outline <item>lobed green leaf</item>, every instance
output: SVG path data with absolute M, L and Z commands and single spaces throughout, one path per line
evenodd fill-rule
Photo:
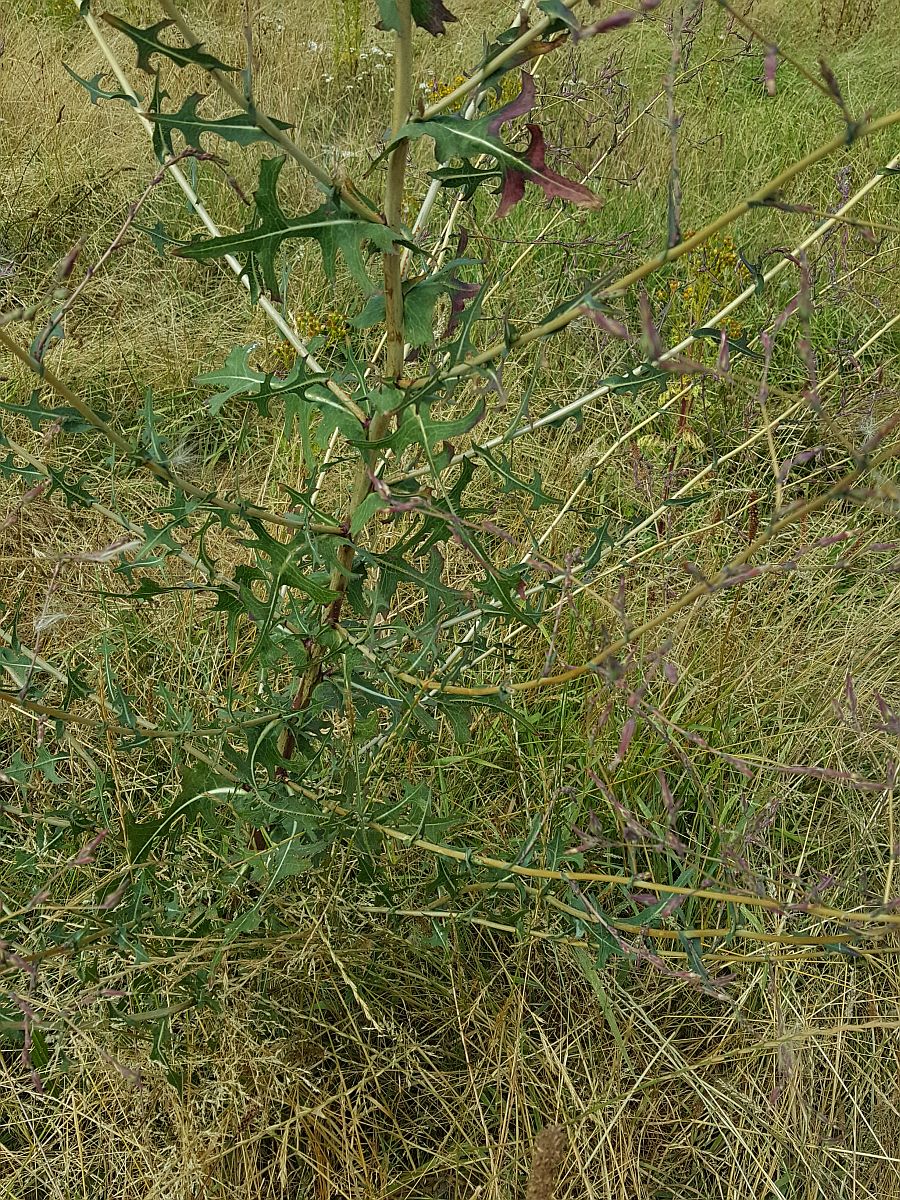
M 171 60 L 180 68 L 195 64 L 209 71 L 217 70 L 227 72 L 238 71 L 202 49 L 202 43 L 189 47 L 172 46 L 160 40 L 158 34 L 175 23 L 169 18 L 145 28 L 137 27 L 114 15 L 105 13 L 101 16 L 109 25 L 129 38 L 137 49 L 137 67 L 149 75 L 156 71 L 151 60 L 157 53 Z

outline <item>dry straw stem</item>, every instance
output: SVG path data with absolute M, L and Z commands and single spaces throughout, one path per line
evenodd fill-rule
M 592 883 L 632 888 L 639 883 L 632 874 L 567 871 L 522 866 L 509 861 L 433 842 L 375 821 L 366 821 L 367 827 L 392 840 L 457 862 L 467 862 L 524 879 L 561 882 Z M 640 879 L 640 889 L 666 896 L 680 896 L 725 904 L 736 904 L 781 915 L 793 905 L 780 898 L 705 888 L 693 888 Z M 818 919 L 847 922 L 873 922 L 886 925 L 900 925 L 900 914 L 886 913 L 879 909 L 854 911 L 833 908 L 818 904 L 802 903 L 793 906 L 795 911 Z M 291 792 L 320 803 L 325 810 L 340 816 L 359 815 L 357 811 L 348 809 L 331 799 L 291 781 L 284 784 Z M 241 780 L 226 766 L 188 741 L 180 747 L 190 755 L 214 767 L 222 778 L 240 787 Z M 65 684 L 67 676 L 20 643 L 18 648 L 42 670 Z M 760 940 L 785 942 L 792 945 L 791 935 L 760 935 Z M 141 735 L 157 728 L 139 715 L 136 719 Z M 0 639 L 11 645 L 10 635 L 0 629 Z M 745 930 L 744 936 L 756 938 L 758 931 Z M 101 699 L 92 693 L 86 698 L 99 704 Z M 285 846 L 295 839 L 287 837 L 276 846 Z M 709 936 L 718 936 L 719 931 L 709 930 Z M 671 936 L 663 930 L 662 937 Z
M 793 178 L 847 145 L 848 137 L 846 130 L 790 165 L 749 196 L 735 205 L 688 239 L 654 257 L 617 280 L 590 293 L 598 300 L 615 298 L 645 278 L 700 246 L 778 191 Z M 520 349 L 564 328 L 581 315 L 584 308 L 583 295 L 571 307 L 550 320 L 528 330 L 509 341 L 499 341 L 456 366 L 440 374 L 439 378 L 455 378 L 466 375 L 516 349 Z M 871 121 L 863 122 L 855 128 L 853 140 L 874 135 L 900 122 L 900 109 Z M 410 392 L 432 385 L 435 380 L 429 377 L 409 381 L 406 386 Z
M 79 11 L 123 92 L 131 98 L 135 114 L 152 141 L 154 134 L 154 125 L 141 110 L 139 100 L 123 67 L 110 46 L 90 11 Z M 267 297 L 261 295 L 258 302 L 261 309 L 293 348 L 308 368 L 317 373 L 325 374 L 322 367 L 310 352 L 306 344 Z M 221 237 L 221 231 L 178 166 L 173 164 L 168 170 L 211 237 Z M 335 382 L 329 379 L 323 383 L 359 420 L 360 413 L 347 393 Z M 224 256 L 225 263 L 249 293 L 250 281 L 238 259 L 231 254 Z M 79 0 L 73 0 L 77 9 Z
M 399 844 L 456 862 L 468 863 L 526 880 L 584 883 L 633 888 L 638 882 L 632 874 L 558 870 L 525 866 L 503 859 L 430 841 L 376 821 L 366 820 L 367 828 Z M 776 897 L 707 888 L 694 888 L 642 879 L 638 883 L 641 889 L 662 896 L 679 896 L 728 905 L 736 905 L 782 915 L 789 910 L 820 920 L 871 925 L 887 927 L 900 926 L 900 914 L 878 910 L 843 910 L 815 903 L 793 904 Z M 324 810 L 338 816 L 359 818 L 359 812 L 342 806 L 338 801 L 290 780 L 284 784 L 289 791 L 320 804 Z M 179 744 L 183 752 L 213 768 L 222 779 L 237 787 L 241 787 L 241 779 L 215 756 L 202 749 L 188 739 Z M 724 931 L 748 939 L 787 945 L 822 945 L 841 939 L 828 938 L 796 943 L 795 935 L 771 934 L 744 928 Z M 39 669 L 65 685 L 68 676 L 28 647 L 17 642 L 17 648 Z M 135 718 L 138 730 L 127 730 L 130 736 L 150 735 L 158 727 L 138 713 Z M 644 927 L 639 931 L 653 937 L 670 938 L 670 933 Z M 280 841 L 275 848 L 285 847 L 304 834 L 298 834 Z M 0 628 L 0 640 L 12 646 L 12 635 Z M 85 698 L 98 705 L 103 704 L 100 697 L 93 692 Z M 579 917 L 591 923 L 591 916 L 578 910 Z M 708 936 L 720 936 L 720 930 L 707 930 Z M 410 915 L 419 915 L 419 910 L 410 910 Z
M 883 170 L 874 175 L 832 215 L 762 275 L 764 283 L 768 284 L 795 263 L 805 251 L 827 236 L 844 215 L 851 211 L 878 186 L 891 177 L 890 172 L 900 167 L 900 154 L 890 159 Z M 612 389 L 607 385 L 601 385 L 543 416 L 478 445 L 466 449 L 453 456 L 447 464 L 447 469 L 477 455 L 480 449 L 490 450 L 555 423 L 565 417 L 576 414 L 589 404 L 609 394 Z M 752 283 L 706 322 L 710 326 L 719 325 L 756 294 L 756 284 Z M 660 356 L 660 362 L 666 362 L 688 350 L 697 341 L 693 335 L 689 335 Z M 654 421 L 691 389 L 690 385 L 673 397 L 656 413 L 650 415 L 636 430 Z M 599 466 L 632 435 L 630 430 L 609 447 L 594 466 Z M 405 473 L 404 478 L 419 477 L 429 472 L 431 468 L 427 464 Z M 644 367 L 640 365 L 631 372 L 636 379 L 643 373 Z M 519 266 L 530 252 L 530 248 L 520 256 L 515 266 Z
M 672 617 L 712 594 L 735 577 L 737 569 L 746 563 L 779 533 L 825 507 L 832 501 L 849 490 L 866 472 L 883 464 L 900 453 L 900 442 L 894 442 L 870 461 L 860 464 L 817 497 L 794 506 L 711 578 L 698 582 L 663 611 L 631 630 L 628 636 L 617 639 L 586 663 L 576 665 L 556 674 L 492 685 L 468 686 L 445 683 L 436 678 L 423 678 L 398 669 L 382 666 L 393 677 L 422 691 L 474 698 L 532 692 L 561 686 L 582 677 L 595 674 L 609 659 L 617 657 L 647 634 L 657 629 Z M 360 649 L 364 648 L 345 628 L 339 626 L 338 631 Z
M 737 446 L 719 456 L 714 467 L 709 463 L 698 471 L 669 497 L 669 502 L 683 498 L 707 477 L 754 445 L 763 437 L 769 437 L 780 425 L 808 407 L 806 398 L 791 402 L 777 416 L 770 418 Z M 614 545 L 613 549 L 621 549 L 655 523 L 666 511 L 666 505 L 660 505 L 644 519 L 630 528 Z M 900 313 L 883 323 L 857 350 L 858 354 L 862 354 L 900 323 Z M 611 567 L 593 578 L 590 584 L 580 582 L 572 590 L 572 597 L 597 584 L 598 580 L 616 573 L 619 568 Z M 610 457 L 611 453 L 635 434 L 633 428 L 609 448 L 598 461 L 599 466 Z M 835 368 L 819 381 L 820 389 L 839 377 L 841 368 Z M 476 618 L 479 614 L 475 610 L 447 622 L 445 627 Z M 659 547 L 651 546 L 633 557 L 631 561 L 635 562 L 654 553 Z M 539 584 L 526 589 L 526 597 L 538 594 L 546 584 Z M 786 400 L 791 400 L 787 393 L 770 385 L 769 392 Z M 667 404 L 667 408 L 690 390 L 690 385 L 674 395 Z M 508 634 L 507 639 L 526 631 L 526 626 L 519 626 Z M 641 424 L 645 425 L 659 415 L 655 412 Z M 560 573 L 551 582 L 558 582 L 566 577 Z M 578 571 L 580 566 L 572 569 Z

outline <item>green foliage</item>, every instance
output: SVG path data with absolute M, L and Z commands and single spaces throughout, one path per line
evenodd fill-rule
M 277 254 L 285 241 L 300 238 L 318 241 L 327 278 L 333 281 L 339 251 L 361 290 L 368 293 L 374 289 L 366 269 L 364 247 L 370 243 L 383 251 L 390 250 L 403 240 L 400 234 L 383 225 L 363 220 L 337 202 L 329 200 L 311 213 L 290 218 L 283 212 L 277 197 L 278 178 L 285 161 L 283 157 L 264 159 L 260 167 L 259 182 L 255 197 L 255 214 L 249 225 L 240 233 L 195 241 L 177 251 L 178 256 L 201 262 L 231 254 L 245 256 L 247 273 L 255 296 L 262 286 L 277 296 L 279 289 L 279 277 L 276 265 Z
M 222 368 L 196 376 L 193 382 L 200 387 L 212 387 L 217 389 L 206 401 L 210 415 L 218 415 L 229 400 L 237 396 L 250 398 L 262 415 L 267 415 L 269 401 L 274 398 L 300 398 L 319 407 L 330 409 L 336 419 L 340 419 L 347 431 L 358 430 L 358 424 L 352 421 L 345 408 L 325 387 L 328 376 L 310 374 L 299 359 L 295 362 L 289 372 L 282 377 L 260 371 L 249 364 L 254 346 L 234 347 Z
M 102 19 L 119 32 L 125 35 L 134 45 L 137 52 L 137 67 L 148 74 L 154 74 L 156 70 L 153 63 L 154 56 L 162 56 L 180 68 L 195 65 L 208 70 L 232 72 L 237 70 L 202 50 L 201 45 L 186 47 L 173 46 L 159 39 L 159 33 L 175 24 L 171 19 L 163 20 L 150 27 L 142 28 L 133 26 L 121 18 L 105 12 Z
M 102 72 L 95 75 L 89 79 L 82 78 L 70 67 L 64 63 L 63 68 L 72 79 L 88 91 L 91 103 L 95 105 L 102 100 L 124 100 L 130 104 L 134 104 L 133 98 L 125 92 L 104 90 L 100 85 L 105 76 Z
M 597 207 L 601 202 L 589 189 L 564 177 L 547 167 L 544 158 L 544 138 L 538 126 L 529 124 L 530 146 L 524 153 L 512 150 L 498 135 L 500 128 L 509 121 L 530 111 L 535 105 L 535 86 L 532 76 L 523 71 L 520 95 L 501 108 L 476 119 L 467 119 L 458 115 L 442 115 L 405 124 L 397 133 L 395 142 L 430 137 L 434 142 L 436 160 L 442 164 L 456 158 L 462 160 L 465 176 L 455 173 L 435 174 L 444 186 L 463 186 L 469 194 L 484 181 L 486 176 L 473 174 L 471 159 L 486 155 L 496 161 L 502 185 L 502 196 L 498 215 L 504 215 L 522 198 L 526 181 L 539 186 L 546 194 L 583 207 Z
M 418 279 L 403 284 L 405 336 L 411 346 L 418 347 L 433 344 L 435 332 L 435 307 L 442 298 L 463 299 L 471 285 L 467 285 L 458 278 L 456 272 L 462 268 L 474 265 L 474 260 L 458 259 Z M 352 324 L 361 330 L 383 324 L 385 317 L 385 301 L 383 292 L 370 298 L 362 312 L 354 320 Z
M 434 36 L 446 33 L 446 25 L 458 20 L 440 0 L 411 0 L 411 12 L 414 23 Z M 397 10 L 397 0 L 377 0 L 382 28 L 393 31 L 400 29 L 400 20 Z
M 255 142 L 271 140 L 268 134 L 260 129 L 254 116 L 245 112 L 228 117 L 210 120 L 202 117 L 197 113 L 197 107 L 205 97 L 196 93 L 186 97 L 178 112 L 167 113 L 159 111 L 148 114 L 161 132 L 166 147 L 172 154 L 171 132 L 176 131 L 182 134 L 187 145 L 204 150 L 200 135 L 209 134 L 241 146 L 247 146 Z M 290 123 L 273 120 L 273 124 L 280 130 L 291 129 Z

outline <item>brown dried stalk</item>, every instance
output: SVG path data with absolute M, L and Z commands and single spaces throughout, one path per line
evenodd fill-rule
M 557 1125 L 544 1127 L 536 1136 L 526 1196 L 526 1200 L 552 1200 L 556 1193 L 556 1182 L 568 1148 L 568 1135 L 564 1126 Z

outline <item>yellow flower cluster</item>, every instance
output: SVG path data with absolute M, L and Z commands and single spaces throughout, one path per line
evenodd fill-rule
M 425 99 L 432 103 L 449 95 L 466 82 L 467 76 L 458 74 L 448 81 L 442 81 L 435 76 L 419 86 Z M 503 77 L 498 96 L 494 91 L 487 92 L 491 108 L 499 107 L 509 102 L 518 95 L 521 87 L 520 78 L 514 73 L 510 73 Z
M 743 286 L 746 278 L 746 269 L 740 262 L 736 245 L 730 235 L 724 234 L 711 239 L 681 261 L 677 266 L 678 274 L 669 278 L 667 284 L 656 289 L 653 298 L 658 309 L 664 306 L 668 309 L 667 330 L 679 340 L 732 298 L 736 289 Z M 734 320 L 724 326 L 731 337 L 738 337 L 742 327 Z M 685 239 L 692 237 L 693 230 L 684 234 Z
M 704 267 L 717 277 L 722 278 L 737 269 L 739 260 L 736 246 L 730 235 L 724 234 L 711 240 L 702 247 L 703 263 Z
M 745 284 L 747 276 L 746 269 L 740 261 L 736 245 L 730 235 L 724 234 L 712 239 L 672 267 L 678 272 L 652 293 L 656 312 L 666 311 L 664 336 L 668 345 L 680 341 L 706 322 L 715 311 L 724 307 Z M 668 381 L 662 397 L 664 402 L 677 398 L 682 391 L 690 390 L 699 382 L 699 375 L 673 375 Z M 719 353 L 717 347 L 708 339 L 696 342 L 687 353 L 699 361 L 711 363 Z M 744 330 L 738 319 L 732 318 L 720 323 L 717 327 L 733 339 L 739 338 Z M 689 445 L 690 429 L 683 429 L 681 440 Z M 685 239 L 693 235 L 691 230 L 684 234 Z
M 349 335 L 350 327 L 348 318 L 342 314 L 334 311 L 322 313 L 306 310 L 295 314 L 296 329 L 305 342 L 317 337 L 323 337 L 327 346 L 335 346 Z M 268 348 L 260 363 L 260 368 L 280 376 L 288 373 L 296 362 L 297 354 L 290 342 L 284 340 Z
M 669 381 L 661 397 L 661 402 L 666 403 L 681 398 L 685 398 L 690 395 L 692 390 L 702 377 L 698 375 L 673 375 Z M 697 436 L 687 429 L 683 429 L 682 433 L 688 435 L 688 438 Z
M 344 314 L 334 311 L 321 313 L 308 310 L 296 314 L 296 322 L 298 330 L 305 340 L 310 340 L 316 337 L 324 337 L 326 344 L 334 345 L 344 340 L 349 333 L 350 328 L 348 319 Z
M 421 89 L 429 101 L 434 101 L 442 99 L 451 93 L 458 87 L 465 83 L 467 77 L 458 73 L 450 82 L 442 82 L 435 76 L 421 85 Z
M 662 460 L 670 457 L 674 445 L 680 446 L 682 458 L 687 451 L 698 452 L 703 450 L 704 446 L 702 438 L 688 425 L 684 425 L 678 432 L 677 437 L 669 438 L 652 433 L 638 436 L 634 441 L 643 458 L 650 460 Z

